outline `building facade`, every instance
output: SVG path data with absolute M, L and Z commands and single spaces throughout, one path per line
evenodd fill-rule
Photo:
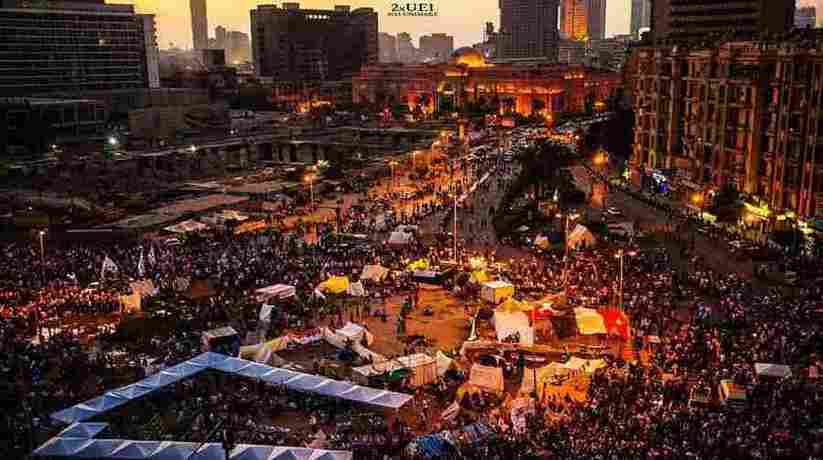
M 337 6 L 332 10 L 301 9 L 298 3 L 283 3 L 282 8 L 274 5 L 262 5 L 251 11 L 251 27 L 253 39 L 252 52 L 257 76 L 280 80 L 338 80 L 358 72 L 361 67 L 378 62 L 378 23 L 377 14 L 372 8 L 360 8 L 352 10 L 347 6 Z
M 497 57 L 506 59 L 533 58 L 545 58 L 556 62 L 559 36 L 557 28 L 558 14 L 558 0 L 499 0 L 500 14 L 500 28 L 497 39 Z
M 575 40 L 602 39 L 605 37 L 605 22 L 606 0 L 562 0 L 560 18 L 560 32 L 565 38 Z
M 794 19 L 794 26 L 797 28 L 812 28 L 816 27 L 816 8 L 813 6 L 806 6 L 804 7 L 797 8 Z
M 716 192 L 726 187 L 733 187 L 747 197 L 750 220 L 763 220 L 766 229 L 782 216 L 794 215 L 802 219 L 823 218 L 823 117 L 820 110 L 823 82 L 823 46 L 809 48 L 796 43 L 769 44 L 754 42 L 730 42 L 717 47 L 687 51 L 674 48 L 638 48 L 633 93 L 637 113 L 635 131 L 635 150 L 632 162 L 635 176 L 666 170 L 670 176 L 681 177 L 702 192 Z
M 419 48 L 421 56 L 425 60 L 438 61 L 445 62 L 450 58 L 454 50 L 454 38 L 444 33 L 432 33 L 434 34 L 421 36 L 419 40 Z
M 20 7 L 7 3 L 12 8 L 0 8 L 0 95 L 25 96 L 60 92 L 77 94 L 89 91 L 114 90 L 155 87 L 159 81 L 158 59 L 153 15 L 137 15 L 131 5 L 108 5 L 101 2 L 87 3 L 50 3 L 48 8 Z
M 416 63 L 420 61 L 419 50 L 414 45 L 411 35 L 405 32 L 397 33 L 396 41 L 397 45 L 397 57 L 399 62 L 406 63 Z
M 412 111 L 418 106 L 425 112 L 448 107 L 458 111 L 468 103 L 487 103 L 496 99 L 503 106 L 505 101 L 511 105 L 511 109 L 523 115 L 530 115 L 534 107 L 542 105 L 545 114 L 584 111 L 587 105 L 606 101 L 620 85 L 620 74 L 561 64 L 526 66 L 505 64 L 499 65 L 488 63 L 477 49 L 465 47 L 457 50 L 449 63 L 395 66 L 379 64 L 365 67 L 352 81 L 352 102 L 379 105 L 407 104 Z M 543 104 L 534 104 L 537 99 Z
M 791 30 L 794 22 L 795 0 L 749 0 L 740 2 L 723 0 L 653 0 L 651 19 L 652 34 L 655 41 L 677 42 L 706 40 L 723 36 L 738 39 L 752 39 L 764 33 L 778 34 Z
M 378 36 L 379 62 L 383 63 L 398 62 L 397 43 L 396 37 L 387 33 L 381 32 Z
M 206 0 L 190 0 L 191 27 L 193 40 L 193 49 L 196 50 L 208 49 L 209 47 L 207 7 Z
M 630 29 L 630 34 L 636 39 L 640 38 L 641 29 L 645 29 L 650 28 L 651 18 L 652 0 L 632 0 L 631 6 Z

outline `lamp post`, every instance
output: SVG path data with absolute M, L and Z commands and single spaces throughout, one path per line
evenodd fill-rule
M 310 206 L 314 206 L 314 201 L 313 186 L 314 176 L 311 174 L 309 174 L 305 176 L 304 180 L 309 184 L 310 192 Z
M 44 289 L 46 285 L 45 264 L 45 257 L 44 252 L 45 248 L 44 243 L 45 230 L 40 230 L 38 233 L 40 246 L 41 276 L 41 281 Z M 38 306 L 35 312 L 35 333 L 39 340 L 41 334 L 40 323 L 40 310 Z
M 391 192 L 394 190 L 395 186 L 395 168 L 398 162 L 393 160 L 389 162 L 389 163 L 391 170 L 391 177 L 389 185 L 389 191 Z
M 634 251 L 626 253 L 623 249 L 619 249 L 616 256 L 619 260 L 619 276 L 618 299 L 618 306 L 621 311 L 623 311 L 623 304 L 624 282 L 624 257 L 627 255 L 631 257 L 637 253 L 633 252 Z
M 565 241 L 564 271 L 563 279 L 564 287 L 564 293 L 566 293 L 568 285 L 568 267 L 570 255 L 569 246 L 569 228 L 570 220 L 574 220 L 579 216 L 576 214 L 571 214 L 571 212 L 567 212 L 565 216 L 565 233 L 564 237 Z

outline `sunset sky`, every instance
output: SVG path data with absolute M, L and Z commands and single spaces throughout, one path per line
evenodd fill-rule
M 470 45 L 480 40 L 484 21 L 493 21 L 497 27 L 499 20 L 498 0 L 433 0 L 440 16 L 434 18 L 424 17 L 387 17 L 392 0 L 358 0 L 350 2 L 343 0 L 286 0 L 299 2 L 304 7 L 331 9 L 336 4 L 348 4 L 354 7 L 374 7 L 379 14 L 379 31 L 395 34 L 404 31 L 411 33 L 416 45 L 418 36 L 434 32 L 445 32 L 455 36 L 455 47 Z M 189 5 L 189 0 L 108 0 L 112 3 L 135 3 L 139 12 L 155 14 L 159 32 L 158 43 L 161 48 L 168 48 L 170 43 L 185 48 L 191 47 L 191 35 Z M 283 0 L 273 2 L 254 0 L 207 0 L 210 35 L 213 37 L 215 25 L 222 25 L 231 30 L 249 31 L 249 11 L 259 4 L 281 4 Z M 629 28 L 630 0 L 608 0 L 606 25 L 608 35 L 627 33 Z

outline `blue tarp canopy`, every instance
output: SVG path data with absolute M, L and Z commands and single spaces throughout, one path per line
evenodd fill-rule
M 163 442 L 158 450 L 151 456 L 152 460 L 188 460 L 197 449 L 198 445 L 197 443 L 175 442 Z
M 74 423 L 59 433 L 56 437 L 92 438 L 105 429 L 109 425 L 106 423 Z
M 84 402 L 85 405 L 99 412 L 105 412 L 122 405 L 128 402 L 128 399 L 112 394 L 108 393 L 101 396 Z
M 72 423 L 85 420 L 94 417 L 100 413 L 96 410 L 81 403 L 63 410 L 57 412 L 50 415 L 53 419 L 67 423 Z
M 133 460 L 146 459 L 150 458 L 160 448 L 161 442 L 159 441 L 124 441 L 110 456 L 110 458 L 119 459 L 129 459 Z
M 142 385 L 139 383 L 129 385 L 125 386 L 112 391 L 106 394 L 118 396 L 130 400 L 137 399 L 153 391 L 158 388 L 154 388 L 147 386 Z
M 238 445 L 230 454 L 230 460 L 268 460 L 274 449 L 274 447 L 268 446 L 244 445 Z
M 190 460 L 226 460 L 225 451 L 222 445 L 217 443 L 210 443 L 204 445 L 192 456 Z
M 253 362 L 237 358 L 229 358 L 211 366 L 212 368 L 226 372 L 236 372 L 250 365 Z
M 113 451 L 124 443 L 124 441 L 119 439 L 92 439 L 90 443 L 83 448 L 71 456 L 75 458 L 89 458 L 93 459 L 110 458 Z
M 207 352 L 193 358 L 188 361 L 188 363 L 204 367 L 212 367 L 221 362 L 230 358 L 226 355 L 212 352 Z
M 39 456 L 71 456 L 91 442 L 92 441 L 87 438 L 54 437 L 35 450 L 32 454 Z

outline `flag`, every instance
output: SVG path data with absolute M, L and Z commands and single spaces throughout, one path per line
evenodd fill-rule
M 106 256 L 103 262 L 101 269 L 101 278 L 104 278 L 107 272 L 111 272 L 118 273 L 118 268 L 112 259 Z
M 142 279 L 145 275 L 145 270 L 144 251 L 142 247 L 141 246 L 139 259 L 137 267 L 138 276 Z
M 626 340 L 630 340 L 630 330 L 628 318 L 624 312 L 616 308 L 606 308 L 600 312 L 603 317 L 606 326 L 607 334 L 619 336 Z
M 148 262 L 150 266 L 154 266 L 156 263 L 155 248 L 153 244 L 152 244 L 149 251 L 148 258 Z

